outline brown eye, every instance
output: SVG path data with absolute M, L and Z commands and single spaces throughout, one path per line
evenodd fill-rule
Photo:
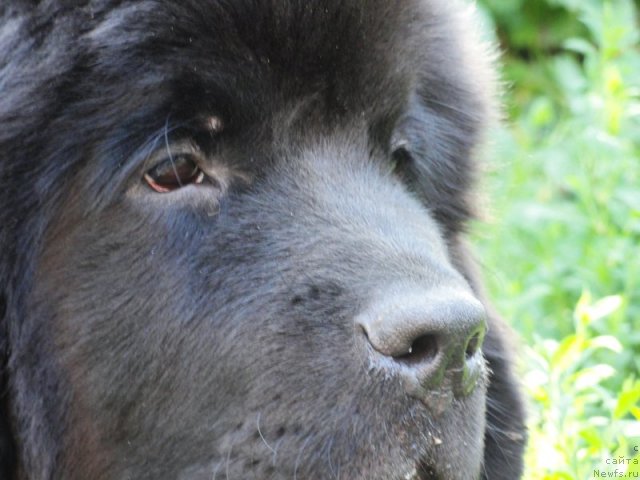
M 144 179 L 149 186 L 156 192 L 163 193 L 170 192 L 191 184 L 199 184 L 203 182 L 204 178 L 204 174 L 195 161 L 192 155 L 188 154 L 179 154 L 165 159 L 157 165 L 145 173 Z

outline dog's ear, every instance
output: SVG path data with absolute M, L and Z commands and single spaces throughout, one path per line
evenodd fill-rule
M 9 399 L 7 363 L 9 352 L 9 344 L 7 324 L 7 306 L 5 294 L 0 291 L 0 478 L 9 480 L 13 478 L 14 471 L 16 460 L 14 443 L 9 418 L 8 405 Z

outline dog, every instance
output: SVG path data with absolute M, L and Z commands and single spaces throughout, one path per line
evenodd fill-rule
M 5 0 L 0 8 L 0 373 L 0 475 L 7 480 L 221 479 L 298 480 L 513 480 L 521 477 L 526 436 L 523 402 L 513 371 L 512 340 L 487 301 L 466 240 L 466 227 L 476 214 L 476 155 L 496 111 L 493 53 L 479 38 L 472 9 L 457 0 L 180 0 L 89 0 L 84 2 Z

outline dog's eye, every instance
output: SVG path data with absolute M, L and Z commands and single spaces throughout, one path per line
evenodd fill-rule
M 165 193 L 170 192 L 191 184 L 201 184 L 205 178 L 205 174 L 199 167 L 192 154 L 180 154 L 173 156 L 169 156 L 145 173 L 144 179 L 150 188 L 159 193 Z

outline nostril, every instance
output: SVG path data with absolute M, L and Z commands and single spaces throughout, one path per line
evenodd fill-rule
M 434 359 L 437 355 L 439 347 L 436 335 L 429 334 L 425 334 L 414 340 L 406 354 L 394 357 L 398 360 L 411 364 L 428 362 Z
M 480 332 L 476 332 L 471 338 L 468 342 L 465 351 L 465 358 L 468 360 L 475 355 L 480 348 L 481 342 L 481 336 Z

